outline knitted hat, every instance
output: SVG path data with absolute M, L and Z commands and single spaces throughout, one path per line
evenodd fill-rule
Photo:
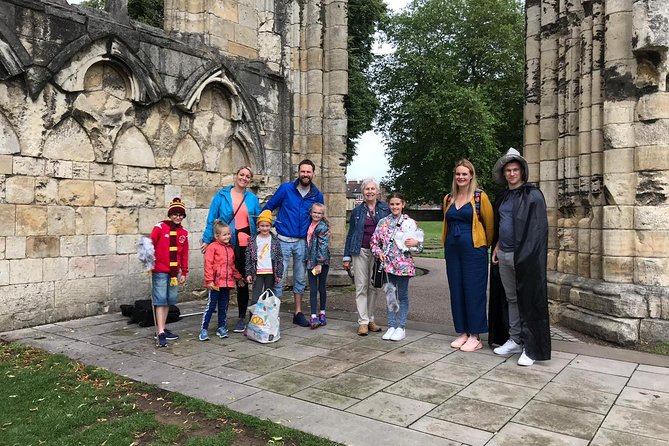
M 516 161 L 520 163 L 523 169 L 522 176 L 523 182 L 527 182 L 528 176 L 528 163 L 515 148 L 509 148 L 507 152 L 498 160 L 493 168 L 493 178 L 499 185 L 506 185 L 507 182 L 503 172 L 504 166 L 510 162 Z
M 186 216 L 185 204 L 182 202 L 180 198 L 176 197 L 171 201 L 167 214 L 169 218 L 169 216 L 175 214 Z
M 260 213 L 260 214 L 257 219 L 257 224 L 259 224 L 262 222 L 268 222 L 271 226 L 273 219 L 272 212 L 269 210 L 265 210 Z

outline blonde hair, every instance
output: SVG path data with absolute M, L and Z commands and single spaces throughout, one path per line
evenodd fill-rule
M 251 168 L 252 167 L 246 166 L 241 166 L 243 167 L 239 167 L 235 173 L 235 176 L 238 175 L 240 171 L 245 169 L 249 171 L 251 178 L 253 178 L 253 172 Z
M 324 204 L 315 202 L 317 203 L 313 203 L 310 209 L 309 213 L 311 214 L 311 211 L 315 208 L 317 207 L 322 209 L 323 211 L 323 216 L 322 221 L 324 221 L 329 227 L 329 222 L 327 218 L 326 217 L 326 207 Z
M 467 197 L 472 197 L 474 193 L 478 186 L 476 177 L 476 173 L 475 169 L 473 165 L 469 160 L 465 159 L 460 159 L 455 165 L 453 169 L 453 176 L 451 190 L 450 195 L 452 200 L 454 200 L 457 194 L 458 188 L 456 180 L 456 169 L 461 166 L 465 167 L 469 170 L 472 177 L 467 193 Z
M 229 225 L 224 222 L 220 220 L 216 219 L 214 222 L 213 227 L 213 231 L 215 235 L 219 235 L 224 229 L 229 229 L 230 227 Z

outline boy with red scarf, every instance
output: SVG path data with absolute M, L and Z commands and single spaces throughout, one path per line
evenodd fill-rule
M 150 237 L 155 248 L 155 264 L 152 274 L 152 296 L 155 313 L 158 337 L 158 345 L 165 348 L 168 340 L 175 340 L 179 337 L 165 328 L 166 321 L 170 305 L 176 305 L 179 285 L 185 283 L 188 270 L 188 232 L 180 225 L 186 216 L 185 205 L 178 196 L 171 201 L 168 211 L 168 220 L 161 221 L 155 225 Z

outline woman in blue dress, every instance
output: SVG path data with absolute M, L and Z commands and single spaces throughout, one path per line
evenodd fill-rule
M 470 161 L 464 159 L 457 162 L 454 169 L 451 192 L 445 197 L 443 202 L 444 216 L 442 235 L 445 253 L 446 267 L 451 299 L 451 306 L 455 329 L 459 336 L 451 343 L 451 347 L 470 352 L 483 348 L 479 335 L 488 331 L 486 312 L 486 294 L 488 275 L 488 249 L 493 239 L 494 216 L 491 204 L 486 193 L 477 188 L 475 168 Z

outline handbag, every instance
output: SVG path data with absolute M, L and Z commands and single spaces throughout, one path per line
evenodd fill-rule
M 375 288 L 382 288 L 387 281 L 387 274 L 385 270 L 384 266 L 380 259 L 376 258 L 375 259 L 371 273 L 370 280 L 370 284 Z

